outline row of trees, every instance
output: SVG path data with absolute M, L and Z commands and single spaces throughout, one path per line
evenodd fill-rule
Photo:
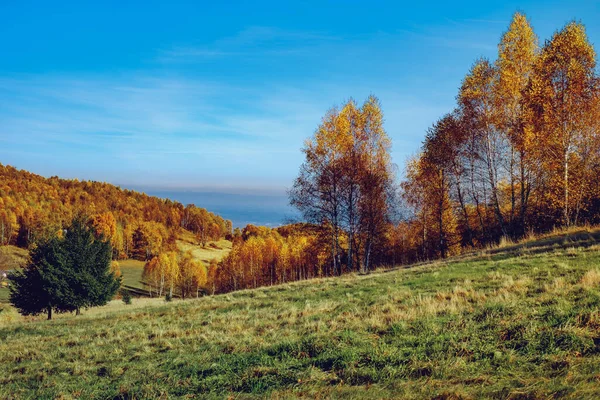
M 214 293 L 215 289 L 214 284 L 217 273 L 217 263 L 214 259 L 207 268 L 201 261 L 195 259 L 191 251 L 186 252 L 182 254 L 173 251 L 160 253 L 145 264 L 142 278 L 145 283 L 149 287 L 150 295 L 162 296 L 166 294 L 170 297 L 177 293 L 183 298 L 197 296 L 201 293 Z
M 390 156 L 391 142 L 383 127 L 383 116 L 378 100 L 371 95 L 361 106 L 351 99 L 341 107 L 330 109 L 303 148 L 305 159 L 288 197 L 307 223 L 273 229 L 250 226 L 232 233 L 230 223 L 202 209 L 153 198 L 104 184 L 43 178 L 7 167 L 0 168 L 0 176 L 9 179 L 0 185 L 0 239 L 4 243 L 29 241 L 45 230 L 55 231 L 69 214 L 79 209 L 91 210 L 88 225 L 112 245 L 112 258 L 133 257 L 147 261 L 143 277 L 157 295 L 178 293 L 185 298 L 201 292 L 224 292 L 354 271 L 366 272 L 378 265 L 404 263 L 447 256 L 500 241 L 501 237 L 519 238 L 531 231 L 540 233 L 562 225 L 600 222 L 600 188 L 594 180 L 600 175 L 600 81 L 595 71 L 595 53 L 581 24 L 569 23 L 541 46 L 525 15 L 516 12 L 500 43 L 497 61 L 478 59 L 462 82 L 455 109 L 437 121 L 427 133 L 420 154 L 408 162 L 399 197 Z M 206 268 L 189 253 L 177 255 L 175 243 L 177 230 L 183 228 L 195 233 L 202 245 L 225 236 L 233 240 L 232 252 L 218 265 L 214 262 Z M 396 210 L 404 210 L 403 218 L 397 223 Z
M 420 154 L 408 163 L 406 178 L 402 185 L 404 199 L 410 210 L 410 217 L 394 229 L 395 240 L 407 261 L 447 256 L 469 248 L 497 242 L 504 236 L 518 239 L 530 231 L 543 232 L 557 226 L 598 222 L 600 215 L 600 190 L 596 180 L 600 173 L 600 82 L 596 70 L 596 54 L 588 39 L 583 25 L 572 22 L 556 33 L 539 49 L 537 37 L 524 14 L 516 13 L 498 47 L 498 59 L 494 62 L 484 59 L 477 60 L 463 81 L 457 99 L 456 109 L 436 122 L 428 132 Z
M 183 228 L 195 233 L 200 241 L 205 244 L 210 240 L 217 240 L 232 234 L 231 222 L 194 205 L 184 206 L 180 203 L 165 199 L 161 199 L 130 190 L 123 190 L 107 183 L 60 179 L 55 177 L 47 178 L 0 164 L 0 245 L 12 244 L 24 248 L 30 248 L 38 240 L 43 240 L 56 234 L 78 214 L 91 215 L 90 223 L 100 233 L 109 239 L 113 251 L 112 258 L 117 259 L 133 257 L 144 260 L 152 258 Z
M 227 292 L 242 289 L 282 283 L 330 275 L 336 271 L 331 269 L 330 256 L 327 248 L 316 234 L 315 229 L 301 225 L 294 225 L 281 228 L 273 229 L 263 227 L 259 228 L 249 225 L 234 240 L 232 250 L 222 261 L 213 282 L 215 292 Z

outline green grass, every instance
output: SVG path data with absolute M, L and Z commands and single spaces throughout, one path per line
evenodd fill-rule
M 402 398 L 477 399 L 600 398 L 600 248 L 592 232 L 579 238 L 557 236 L 552 240 L 468 255 L 458 259 L 368 275 L 315 280 L 167 304 L 160 299 L 135 299 L 130 307 L 117 302 L 85 312 L 82 316 L 60 315 L 53 321 L 20 317 L 8 306 L 0 314 L 0 398 L 225 398 Z
M 9 295 L 9 289 L 5 285 L 7 282 L 3 280 L 1 275 L 6 271 L 12 270 L 24 266 L 27 262 L 29 256 L 28 251 L 11 245 L 7 245 L 5 246 L 0 246 L 0 303 L 7 302 Z
M 131 287 L 143 290 L 146 290 L 142 282 L 142 275 L 145 262 L 141 261 L 134 260 L 128 259 L 130 260 L 123 260 L 119 261 L 119 267 L 121 272 L 122 280 L 122 285 Z

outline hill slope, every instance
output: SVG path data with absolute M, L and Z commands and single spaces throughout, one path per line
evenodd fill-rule
M 128 307 L 115 302 L 79 317 L 65 316 L 54 321 L 6 322 L 0 332 L 0 397 L 37 398 L 146 398 L 195 396 L 221 398 L 229 394 L 238 394 L 240 398 L 265 397 L 440 398 L 598 398 L 600 392 L 600 246 L 595 242 L 599 232 L 584 232 L 451 260 L 375 274 L 308 281 L 169 304 L 157 300 L 141 300 Z M 8 321 L 15 311 L 5 310 L 0 318 Z
M 178 236 L 182 230 L 187 230 L 201 237 L 203 241 L 219 241 L 232 231 L 231 222 L 202 208 L 190 204 L 186 205 L 166 199 L 162 199 L 130 190 L 123 189 L 108 183 L 62 179 L 55 177 L 47 178 L 22 170 L 0 164 L 0 246 L 13 245 L 23 248 L 28 248 L 37 240 L 54 234 L 69 224 L 75 215 L 83 214 L 92 219 L 92 223 L 96 230 L 111 241 L 115 258 L 122 259 L 134 257 L 140 254 L 146 255 L 150 253 L 156 255 L 171 236 Z

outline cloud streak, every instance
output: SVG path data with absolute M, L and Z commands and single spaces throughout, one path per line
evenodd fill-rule
M 231 36 L 221 38 L 209 44 L 178 46 L 160 51 L 156 61 L 164 63 L 185 63 L 229 57 L 239 57 L 244 58 L 253 57 L 296 55 L 306 54 L 311 47 L 337 41 L 341 38 L 336 37 L 316 32 L 308 32 L 285 30 L 274 27 L 260 26 L 251 26 Z

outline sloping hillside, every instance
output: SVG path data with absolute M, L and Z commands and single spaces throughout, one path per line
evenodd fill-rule
M 0 331 L 0 398 L 186 398 L 261 397 L 356 398 L 598 398 L 600 394 L 600 245 L 596 243 L 598 231 L 583 231 L 462 257 L 458 259 L 368 275 L 315 280 L 166 304 L 161 299 L 139 300 L 129 307 L 115 302 L 103 308 L 91 310 L 80 317 L 63 316 L 54 321 L 23 322 L 10 308 L 0 313 L 4 326 Z
M 177 235 L 183 230 L 191 231 L 202 236 L 205 241 L 221 240 L 232 231 L 231 222 L 202 208 L 190 204 L 186 205 L 166 199 L 162 199 L 102 182 L 61 179 L 57 177 L 46 178 L 29 172 L 0 164 L 0 246 L 13 245 L 23 248 L 29 248 L 35 241 L 52 235 L 69 224 L 76 215 L 83 214 L 90 218 L 92 226 L 110 240 L 115 258 L 123 259 L 150 252 L 155 255 L 160 251 L 171 235 Z

